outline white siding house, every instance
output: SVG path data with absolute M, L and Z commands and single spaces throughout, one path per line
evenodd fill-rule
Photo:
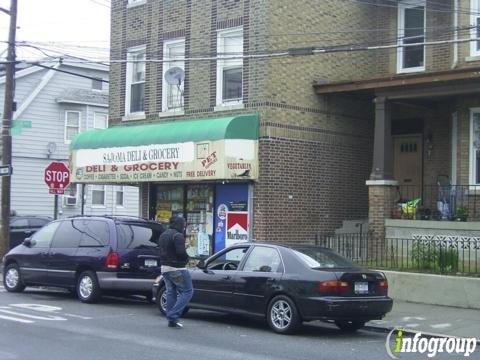
M 12 162 L 13 168 L 11 198 L 11 209 L 22 215 L 54 215 L 54 195 L 49 194 L 48 188 L 44 181 L 44 169 L 51 161 L 60 161 L 68 164 L 70 142 L 77 133 L 96 128 L 108 128 L 108 83 L 91 79 L 96 78 L 108 81 L 108 67 L 100 65 L 75 64 L 64 61 L 60 64 L 43 64 L 56 70 L 38 66 L 27 67 L 16 72 L 15 91 L 16 111 L 14 115 L 12 134 Z M 97 215 L 110 214 L 139 216 L 139 201 L 138 188 L 133 186 L 102 186 L 86 185 L 84 193 L 84 213 L 88 215 Z M 58 201 L 59 218 L 80 214 L 82 209 L 82 185 L 72 185 Z M 3 102 L 5 87 L 5 75 L 0 80 L 0 112 L 3 112 Z

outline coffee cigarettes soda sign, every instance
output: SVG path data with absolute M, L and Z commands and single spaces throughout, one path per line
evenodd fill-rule
M 144 182 L 183 181 L 216 180 L 216 179 L 255 180 L 258 175 L 258 140 L 236 139 L 223 139 L 223 140 L 166 144 L 157 144 L 111 148 L 89 149 L 80 149 L 72 151 L 71 160 L 73 181 L 80 183 L 121 183 Z

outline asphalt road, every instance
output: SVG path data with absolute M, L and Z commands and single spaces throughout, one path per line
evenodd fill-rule
M 385 347 L 386 333 L 360 331 L 355 334 L 342 334 L 332 325 L 320 323 L 306 324 L 298 335 L 288 336 L 274 334 L 261 322 L 204 311 L 190 311 L 184 321 L 184 329 L 167 328 L 165 319 L 154 306 L 139 298 L 126 298 L 108 297 L 98 304 L 83 304 L 71 295 L 63 291 L 27 288 L 22 294 L 7 293 L 0 284 L 0 359 L 44 360 L 137 359 L 146 360 L 151 359 L 240 360 L 290 359 L 294 360 L 313 359 L 343 360 L 348 359 L 389 359 Z M 426 354 L 402 354 L 401 359 L 427 359 Z M 434 359 L 450 359 L 459 357 L 448 355 Z

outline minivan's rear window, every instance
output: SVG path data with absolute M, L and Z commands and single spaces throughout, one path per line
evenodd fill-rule
M 118 247 L 122 249 L 156 249 L 158 246 L 158 239 L 161 233 L 161 228 L 159 228 L 152 226 L 137 224 L 132 224 L 125 223 L 121 224 L 117 224 L 118 243 Z

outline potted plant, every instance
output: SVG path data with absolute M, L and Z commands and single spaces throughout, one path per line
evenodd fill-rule
M 459 206 L 455 208 L 454 219 L 457 221 L 467 221 L 467 220 L 469 213 L 468 208 L 464 206 Z

